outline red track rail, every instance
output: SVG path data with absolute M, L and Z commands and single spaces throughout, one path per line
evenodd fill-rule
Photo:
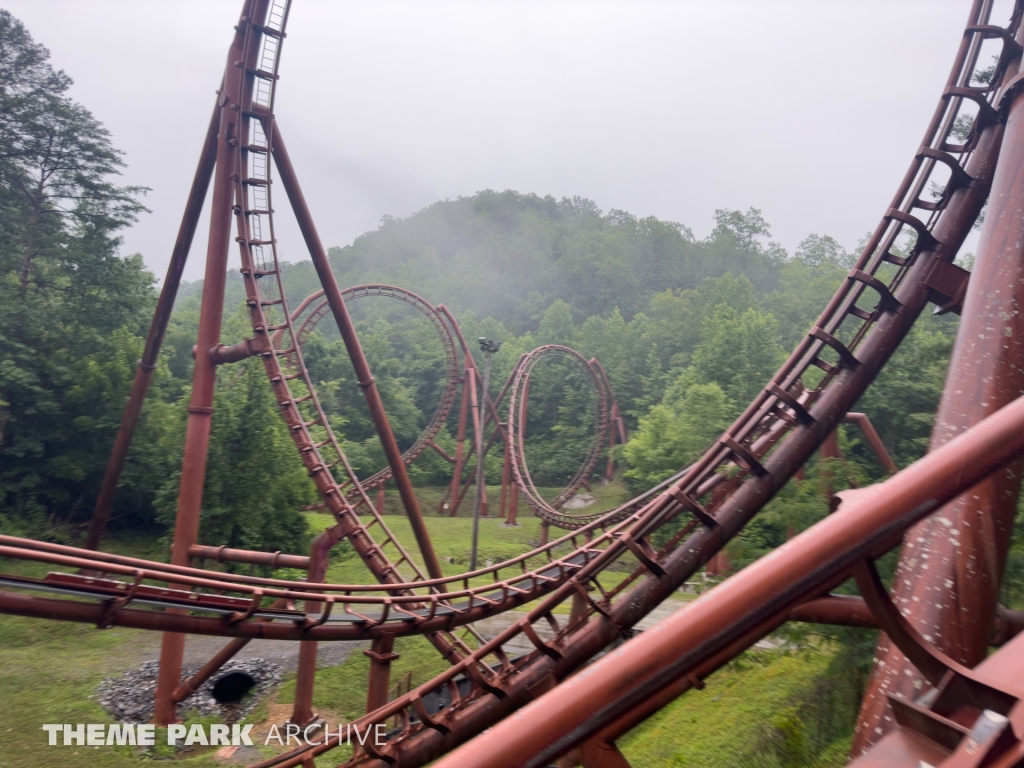
M 512 457 L 511 466 L 515 481 L 531 509 L 549 524 L 569 531 L 604 517 L 604 513 L 574 514 L 561 511 L 561 507 L 576 494 L 595 468 L 613 427 L 610 405 L 615 400 L 607 377 L 597 360 L 586 361 L 577 351 L 562 345 L 546 345 L 525 354 L 519 360 L 498 397 L 490 403 L 481 428 L 485 431 L 495 420 L 495 409 L 500 407 L 507 394 L 510 398 L 508 428 L 499 423 L 492 438 L 486 443 L 485 454 L 500 434 Z M 596 398 L 596 418 L 594 436 L 582 465 L 552 501 L 546 501 L 537 490 L 527 466 L 523 417 L 530 372 L 542 359 L 560 357 L 576 365 L 592 383 Z M 440 403 L 432 419 L 413 445 L 402 456 L 407 465 L 415 460 L 432 442 L 448 417 L 456 397 L 460 379 L 453 330 L 467 365 L 472 364 L 472 355 L 454 317 L 450 313 L 440 311 L 420 296 L 404 288 L 383 284 L 368 284 L 346 289 L 341 293 L 347 302 L 363 296 L 376 296 L 400 300 L 417 309 L 434 325 L 445 347 L 446 363 L 446 383 Z M 317 302 L 325 293 L 321 290 L 309 295 L 290 315 L 293 324 L 301 322 L 296 335 L 297 347 L 301 349 L 309 335 L 331 310 L 326 301 Z M 391 468 L 385 468 L 362 482 L 363 487 L 376 488 L 391 477 Z M 349 498 L 357 504 L 361 502 L 351 490 Z M 274 340 L 278 344 L 283 332 L 278 330 Z M 624 510 L 617 519 L 624 517 Z
M 430 445 L 446 421 L 456 398 L 460 379 L 458 354 L 453 333 L 447 322 L 449 317 L 418 294 L 400 287 L 384 284 L 365 284 L 344 289 L 341 293 L 346 303 L 368 297 L 386 298 L 400 301 L 416 309 L 433 325 L 444 348 L 445 360 L 445 385 L 438 405 L 430 420 L 417 439 L 402 455 L 403 462 L 408 465 L 415 461 Z M 317 299 L 322 299 L 324 291 L 320 290 L 307 297 L 291 313 L 290 319 L 293 326 L 299 324 L 296 334 L 296 347 L 301 351 L 310 334 L 323 319 L 330 314 L 331 309 L 326 298 L 316 304 Z M 390 467 L 386 467 L 373 475 L 360 481 L 364 488 L 378 487 L 392 478 L 393 473 Z M 351 501 L 362 503 L 362 496 L 357 487 L 347 491 Z M 283 330 L 275 334 L 274 343 L 279 344 L 283 335 Z

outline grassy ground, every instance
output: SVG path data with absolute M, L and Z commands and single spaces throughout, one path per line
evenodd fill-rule
M 437 488 L 419 488 L 417 492 L 435 551 L 445 576 L 462 574 L 469 569 L 473 526 L 471 505 L 464 503 L 456 518 L 438 516 L 436 511 L 444 489 Z M 477 566 L 481 567 L 509 559 L 539 546 L 541 539 L 541 521 L 531 513 L 524 503 L 520 503 L 517 527 L 505 527 L 497 516 L 500 487 L 487 487 L 493 516 L 479 519 Z M 385 516 L 387 525 L 421 570 L 426 572 L 415 539 L 396 491 L 386 491 Z M 346 548 L 340 548 L 339 552 L 348 556 L 332 558 L 327 577 L 330 582 L 341 584 L 371 584 L 375 580 L 356 555 Z M 603 487 L 595 486 L 592 493 L 596 503 L 585 508 L 585 512 L 609 510 L 629 499 L 629 493 L 620 483 L 614 483 Z M 322 513 L 306 513 L 311 530 L 321 530 L 333 524 L 333 517 Z M 602 585 L 608 588 L 619 582 L 626 574 L 609 573 L 602 580 Z M 551 527 L 549 536 L 554 540 L 567 532 Z M 378 541 L 383 539 L 375 525 L 370 531 Z M 554 496 L 555 490 L 542 488 L 541 494 Z M 568 552 L 572 547 L 559 548 L 558 553 Z M 386 552 L 395 559 L 395 551 L 391 549 Z M 484 577 L 479 582 L 484 584 L 491 579 Z
M 618 741 L 621 750 L 634 768 L 674 768 L 681 766 L 708 768 L 836 768 L 846 765 L 851 733 L 854 712 L 818 712 L 834 719 L 850 721 L 831 724 L 839 733 L 827 744 L 813 744 L 819 725 L 805 723 L 807 706 L 821 708 L 822 687 L 827 685 L 832 651 L 810 650 L 794 653 L 754 650 L 707 678 L 705 690 L 691 690 Z
M 59 765 L 65 768 L 120 768 L 139 764 L 140 758 L 133 747 L 112 747 L 46 746 L 46 735 L 41 729 L 42 723 L 109 723 L 114 722 L 94 700 L 96 685 L 104 678 L 125 671 L 125 655 L 133 656 L 132 647 L 143 633 L 125 629 L 99 630 L 88 625 L 42 621 L 4 615 L 0 622 L 0 768 L 37 768 L 41 766 Z M 218 765 L 208 754 L 188 761 L 197 768 Z
M 35 768 L 41 765 L 101 768 L 126 768 L 145 760 L 130 747 L 47 747 L 42 723 L 108 723 L 112 721 L 93 699 L 99 681 L 134 667 L 139 661 L 139 646 L 149 639 L 142 632 L 118 628 L 101 630 L 85 625 L 0 616 L 0 768 Z M 637 729 L 623 741 L 624 751 L 636 768 L 687 765 L 743 767 L 746 752 L 765 738 L 766 731 L 792 708 L 792 701 L 821 677 L 828 661 L 827 654 L 784 655 L 763 653 L 715 674 L 704 692 L 692 692 Z M 356 651 L 342 665 L 321 670 L 317 679 L 315 705 L 331 722 L 340 722 L 360 715 L 365 705 L 368 658 Z M 439 517 L 434 512 L 440 493 L 435 489 L 423 489 L 423 509 L 428 512 L 427 525 L 446 575 L 464 572 L 468 563 L 472 519 Z M 479 562 L 500 561 L 534 548 L 540 540 L 540 522 L 521 507 L 521 528 L 504 528 L 495 517 L 480 520 Z M 422 637 L 398 638 L 395 650 L 401 655 L 393 665 L 392 683 L 411 671 L 414 684 L 422 683 L 446 668 L 436 651 Z M 107 550 L 158 560 L 166 558 L 166 545 L 151 537 L 108 541 Z M 356 556 L 333 560 L 327 578 L 338 583 L 368 583 L 372 578 Z M 294 679 L 286 679 L 277 695 L 256 712 L 280 718 L 294 697 Z M 404 514 L 387 514 L 387 524 L 415 557 L 415 542 Z M 599 502 L 586 510 L 614 507 L 626 494 L 620 486 L 594 490 Z M 39 576 L 49 569 L 46 565 L 3 561 L 0 570 Z M 178 760 L 200 768 L 219 765 L 208 752 Z M 820 762 L 814 768 L 828 768 L 844 764 L 844 744 L 836 744 L 832 761 Z M 312 513 L 307 516 L 314 531 L 331 524 L 329 516 Z M 606 574 L 608 587 L 625 576 L 625 572 Z M 389 495 L 387 512 L 399 512 L 397 499 Z M 335 752 L 323 764 L 336 765 L 345 755 Z M 488 490 L 496 501 L 497 488 Z

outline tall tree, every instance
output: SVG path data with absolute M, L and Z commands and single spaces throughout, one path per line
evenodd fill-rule
M 140 351 L 142 330 L 152 302 L 152 275 L 145 271 L 140 256 L 120 258 L 118 233 L 144 210 L 138 200 L 141 188 L 119 187 L 110 180 L 124 164 L 106 132 L 90 113 L 65 95 L 72 80 L 50 66 L 46 49 L 34 42 L 24 26 L 7 11 L 0 11 L 0 378 L 0 400 L 8 403 L 0 460 L 1 526 L 53 527 L 87 511 L 130 383 L 133 363 Z

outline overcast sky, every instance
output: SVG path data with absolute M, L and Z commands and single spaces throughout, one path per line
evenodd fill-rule
M 435 201 L 489 189 L 592 198 L 600 207 L 683 222 L 699 237 L 709 234 L 715 208 L 761 208 L 775 239 L 791 251 L 809 232 L 831 234 L 849 249 L 880 219 L 922 136 L 949 70 L 969 9 L 969 0 L 857 0 L 649 2 L 426 2 L 295 0 L 284 47 L 276 112 L 325 244 L 342 246 L 378 224 L 382 215 L 407 216 Z M 75 78 L 72 94 L 111 130 L 114 144 L 126 153 L 125 183 L 149 186 L 148 213 L 125 236 L 124 252 L 139 251 L 162 279 L 241 4 L 239 0 L 0 0 L 52 54 L 53 63 Z M 278 236 L 284 258 L 307 258 L 289 217 L 279 215 Z M 185 279 L 201 278 L 206 225 L 194 246 Z

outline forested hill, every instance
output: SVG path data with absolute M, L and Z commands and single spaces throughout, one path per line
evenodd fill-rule
M 330 248 L 329 256 L 341 286 L 370 282 L 392 283 L 418 292 L 434 304 L 444 303 L 459 315 L 468 310 L 480 317 L 494 317 L 515 333 L 536 329 L 544 310 L 558 298 L 571 306 L 575 320 L 619 310 L 627 320 L 648 308 L 652 295 L 663 290 L 696 288 L 705 278 L 729 273 L 746 275 L 758 293 L 767 293 L 779 286 L 780 269 L 789 256 L 780 245 L 768 241 L 770 229 L 759 211 L 716 211 L 716 226 L 708 239 L 696 240 L 688 226 L 614 210 L 604 214 L 596 203 L 582 197 L 564 198 L 487 190 L 472 196 L 438 202 L 403 220 L 385 216 L 379 228 L 360 236 L 350 246 Z M 296 301 L 319 287 L 310 262 L 299 262 L 288 266 L 285 276 L 289 297 Z M 802 245 L 801 256 L 817 263 L 845 256 L 835 240 L 813 236 Z M 241 279 L 232 273 L 229 307 L 242 299 Z M 182 287 L 182 299 L 201 291 L 201 280 Z
M 536 328 L 543 310 L 558 298 L 571 306 L 577 319 L 607 314 L 617 307 L 627 319 L 647 308 L 652 295 L 667 288 L 694 288 L 707 276 L 745 273 L 759 291 L 768 291 L 778 283 L 778 267 L 785 255 L 777 245 L 763 246 L 769 228 L 758 212 L 718 212 L 718 227 L 708 241 L 696 241 L 688 226 L 614 210 L 604 214 L 595 203 L 582 197 L 556 199 L 529 194 L 485 191 L 471 197 L 437 203 L 404 220 L 385 218 L 378 230 L 361 236 L 349 247 L 331 249 L 331 259 L 344 284 L 371 279 L 413 286 L 460 312 L 465 310 L 498 319 L 515 332 Z
M 635 440 L 624 453 L 635 488 L 647 487 L 685 464 L 740 412 L 811 326 L 856 258 L 828 235 L 809 234 L 792 254 L 770 239 L 770 227 L 758 210 L 717 210 L 711 235 L 698 241 L 688 226 L 614 210 L 604 214 L 596 203 L 581 197 L 557 199 L 512 191 L 483 191 L 473 196 L 438 202 L 405 219 L 384 218 L 378 229 L 360 236 L 350 246 L 330 248 L 331 264 L 341 287 L 380 281 L 408 288 L 455 311 L 467 338 L 485 335 L 505 345 L 495 358 L 495 379 L 503 382 L 520 354 L 546 342 L 565 344 L 602 361 Z M 377 371 L 400 443 L 411 444 L 437 403 L 439 350 L 432 348 L 413 323 L 379 304 L 359 306 L 355 316 L 371 363 Z M 916 381 L 900 384 L 905 394 L 901 409 L 891 410 L 880 385 L 867 395 L 863 407 L 876 412 L 879 430 L 897 459 L 912 460 L 924 450 L 955 318 L 926 319 L 901 352 L 919 372 Z M 346 424 L 344 434 L 357 463 L 373 465 L 376 442 L 370 424 L 351 407 L 344 352 L 331 323 L 319 326 L 324 335 L 306 356 L 325 391 L 347 393 L 337 404 Z M 171 373 L 187 382 L 201 282 L 184 287 L 168 340 Z M 529 432 L 553 447 L 550 463 L 538 454 L 530 466 L 552 478 L 567 460 L 555 437 L 566 437 L 565 411 L 554 396 L 543 420 L 539 415 Z M 311 263 L 304 260 L 284 267 L 284 283 L 292 306 L 320 287 Z M 245 299 L 239 274 L 230 272 L 226 323 Z M 532 393 L 531 413 L 545 413 L 539 392 Z M 423 480 L 443 481 L 424 459 Z M 909 372 L 898 362 L 888 377 L 906 376 Z

